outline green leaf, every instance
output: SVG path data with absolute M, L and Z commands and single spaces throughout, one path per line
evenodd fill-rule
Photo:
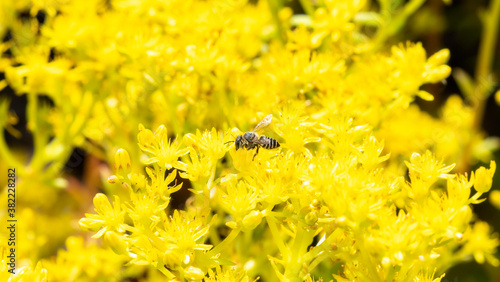
M 471 76 L 468 74 L 463 70 L 459 68 L 455 68 L 452 74 L 455 79 L 462 94 L 469 100 L 471 100 L 473 96 L 474 88 L 474 82 Z
M 369 26 L 373 26 L 377 27 L 382 25 L 383 24 L 383 20 L 380 15 L 380 14 L 373 12 L 360 12 L 356 14 L 354 18 L 354 22 L 365 25 Z

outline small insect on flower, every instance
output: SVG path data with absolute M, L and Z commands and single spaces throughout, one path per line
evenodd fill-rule
M 237 151 L 240 147 L 249 150 L 256 148 L 256 152 L 251 160 L 253 160 L 258 153 L 260 147 L 267 149 L 274 149 L 280 147 L 280 145 L 278 141 L 272 138 L 262 135 L 260 136 L 256 133 L 268 126 L 271 122 L 272 118 L 272 113 L 263 118 L 256 126 L 253 131 L 247 132 L 242 135 L 237 136 L 235 142 L 235 148 Z

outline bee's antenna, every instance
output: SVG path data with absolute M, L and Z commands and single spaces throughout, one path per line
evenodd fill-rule
M 236 142 L 234 140 L 230 140 L 230 141 L 224 143 L 224 145 L 225 145 L 232 142 L 232 143 Z M 231 135 L 233 138 L 234 139 L 235 139 L 233 135 L 231 133 Z

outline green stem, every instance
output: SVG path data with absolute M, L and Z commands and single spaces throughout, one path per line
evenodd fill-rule
M 277 30 L 278 36 L 279 39 L 283 42 L 285 42 L 285 35 L 283 25 L 279 17 L 279 12 L 283 6 L 283 1 L 281 0 L 268 0 L 270 11 L 271 9 L 271 14 Z
M 207 189 L 210 191 L 212 188 L 213 182 L 215 178 L 216 166 L 216 164 L 213 164 L 210 176 L 207 182 Z
M 213 249 L 208 252 L 208 256 L 211 257 L 218 254 L 219 253 L 231 243 L 234 241 L 234 240 L 238 235 L 240 231 L 239 227 L 238 229 L 233 229 L 229 235 L 219 244 L 213 248 Z
M 210 197 L 211 191 L 215 177 L 216 169 L 216 164 L 213 164 L 211 171 L 206 187 L 203 187 L 203 201 L 202 210 L 203 214 L 210 214 Z
M 219 245 L 221 243 L 221 239 L 220 239 L 218 231 L 214 228 L 210 228 L 209 231 L 209 238 L 212 245 Z M 214 225 L 217 226 L 219 225 Z
M 372 51 L 376 51 L 380 50 L 382 46 L 386 43 L 386 40 L 390 37 L 394 35 L 398 32 L 403 28 L 405 23 L 410 16 L 424 4 L 425 0 L 412 0 L 406 4 L 403 8 L 402 12 L 398 13 L 398 15 L 391 20 L 381 29 L 377 33 L 373 41 Z
M 305 255 L 303 260 L 306 263 L 310 262 L 308 268 L 311 271 L 325 259 L 331 257 L 331 246 L 333 241 L 337 236 L 333 231 L 321 244 L 313 248 Z
M 277 221 L 273 215 L 268 212 L 266 218 L 267 223 L 271 232 L 273 239 L 277 246 L 285 261 L 290 255 L 289 250 L 285 245 L 282 239 L 279 231 L 277 227 Z
M 308 270 L 312 272 L 316 267 L 326 259 L 331 258 L 331 256 L 326 252 L 320 254 L 314 258 L 308 266 Z
M 491 3 L 491 7 L 489 8 L 486 16 L 485 29 L 483 33 L 479 50 L 480 50 L 479 56 L 478 63 L 476 67 L 476 82 L 483 78 L 491 73 L 491 68 L 494 57 L 494 49 L 496 45 L 498 30 L 498 24 L 500 13 L 500 0 L 493 0 Z
M 161 253 L 163 253 L 167 250 L 165 242 L 163 241 L 154 234 L 152 230 L 149 229 L 149 227 L 146 227 L 142 228 L 142 230 L 145 236 L 147 236 L 147 237 L 152 244 L 154 248 L 158 249 Z
M 184 128 L 183 126 L 179 120 L 179 118 L 177 115 L 176 111 L 165 111 L 168 113 L 173 130 L 176 135 L 179 134 L 184 134 L 187 129 L 186 127 L 187 121 L 184 124 Z M 165 91 L 161 91 L 163 92 L 163 97 L 168 105 L 175 105 L 174 109 L 175 107 L 180 104 L 172 98 L 176 95 L 175 94 L 170 92 Z
M 19 176 L 23 176 L 25 172 L 24 166 L 11 154 L 9 148 L 5 142 L 4 129 L 3 127 L 0 127 L 0 154 L 1 158 L 5 161 L 6 164 L 12 168 L 15 168 L 18 175 Z
M 311 19 L 313 18 L 315 10 L 310 0 L 299 0 L 300 3 L 302 7 L 308 16 L 312 18 Z
M 359 247 L 358 247 L 360 251 L 358 253 L 362 262 L 364 266 L 368 271 L 368 272 L 371 277 L 369 277 L 371 282 L 372 281 L 381 282 L 382 280 L 377 271 L 376 266 L 372 259 L 372 258 L 369 253 L 370 252 L 369 248 L 366 248 L 365 239 L 366 234 L 363 233 L 367 231 L 363 228 L 359 228 L 355 233 L 356 233 L 355 238 L 357 238 L 356 243 Z
M 500 0 L 493 0 L 490 7 L 487 11 L 484 18 L 484 30 L 481 39 L 475 76 L 475 86 L 473 91 L 472 104 L 474 115 L 473 126 L 472 130 L 476 132 L 480 132 L 482 127 L 482 123 L 484 116 L 484 112 L 487 100 L 490 90 L 487 84 L 488 77 L 492 72 L 492 63 L 495 57 L 494 51 L 497 41 L 498 29 L 500 13 Z M 465 147 L 464 151 L 458 166 L 457 167 L 457 171 L 465 172 L 469 170 L 472 151 L 472 145 L 470 141 Z
M 41 158 L 44 154 L 43 146 L 44 147 L 42 136 L 39 129 L 40 125 L 39 125 L 37 113 L 38 113 L 38 96 L 34 93 L 26 93 L 28 102 L 27 105 L 27 115 L 28 127 L 32 134 L 34 147 L 33 150 L 33 156 L 31 160 L 30 165 L 33 171 L 39 173 L 42 168 L 41 162 Z
M 57 158 L 53 159 L 51 164 L 48 169 L 44 173 L 45 179 L 51 179 L 55 178 L 69 158 L 73 148 L 72 144 L 74 139 L 82 132 L 86 124 L 89 119 L 94 107 L 96 103 L 96 99 L 93 97 L 92 103 L 89 108 L 84 117 L 83 121 L 74 131 L 72 135 L 68 134 L 69 133 L 69 129 L 73 126 L 76 119 L 76 115 L 72 120 L 72 124 L 68 126 L 68 128 L 64 134 L 61 143 L 64 147 L 63 151 Z M 51 142 L 57 142 L 57 139 L 55 139 Z M 79 112 L 74 115 L 80 114 Z
M 160 265 L 162 266 L 158 266 L 157 269 L 161 272 L 169 279 L 174 279 L 175 277 L 176 276 L 172 273 L 167 269 L 166 269 L 164 265 Z
M 291 249 L 291 254 L 290 259 L 286 261 L 286 263 L 284 275 L 291 281 L 302 281 L 300 278 L 300 274 L 304 261 L 303 259 L 304 255 L 307 251 L 307 247 L 312 243 L 315 231 L 311 230 L 305 229 L 299 226 L 297 226 L 293 245 Z
M 493 0 L 490 7 L 487 11 L 485 16 L 484 29 L 481 40 L 478 57 L 478 63 L 476 67 L 475 82 L 475 95 L 476 100 L 475 107 L 475 114 L 474 125 L 475 129 L 480 130 L 482 121 L 484 116 L 484 110 L 486 102 L 490 89 L 484 85 L 483 81 L 492 73 L 492 64 L 495 57 L 494 52 L 497 40 L 500 12 L 500 0 Z

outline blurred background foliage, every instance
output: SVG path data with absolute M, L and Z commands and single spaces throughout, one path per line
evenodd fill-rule
M 19 241 L 30 249 L 20 249 L 19 256 L 33 262 L 56 255 L 58 260 L 64 260 L 64 244 L 69 248 L 84 248 L 78 237 L 68 237 L 80 233 L 77 223 L 83 213 L 92 209 L 92 198 L 99 190 L 111 194 L 121 194 L 104 180 L 109 176 L 116 148 L 125 148 L 135 160 L 140 159 L 136 146 L 137 124 L 142 123 L 151 128 L 164 123 L 173 136 L 193 132 L 198 128 L 232 128 L 249 129 L 256 121 L 255 112 L 271 112 L 274 103 L 269 102 L 265 90 L 274 85 L 255 86 L 257 77 L 240 75 L 250 67 L 244 63 L 260 53 L 260 41 L 270 42 L 273 37 L 287 36 L 280 26 L 269 28 L 277 16 L 285 19 L 293 14 L 300 15 L 311 9 L 304 1 L 269 1 L 290 9 L 269 14 L 263 13 L 258 4 L 241 15 L 229 15 L 237 25 L 244 25 L 246 34 L 229 34 L 231 38 L 217 37 L 219 23 L 205 24 L 216 19 L 200 5 L 198 11 L 191 11 L 192 6 L 173 1 L 172 13 L 196 13 L 206 16 L 197 22 L 168 22 L 174 19 L 155 17 L 146 2 L 131 13 L 146 15 L 152 26 L 157 23 L 180 26 L 180 30 L 192 33 L 192 37 L 177 35 L 174 28 L 169 35 L 180 40 L 205 37 L 207 45 L 186 50 L 182 55 L 162 42 L 148 41 L 158 30 L 138 31 L 134 22 L 118 22 L 119 16 L 100 17 L 112 2 L 96 0 L 95 14 L 86 14 L 86 10 L 71 13 L 87 24 L 87 30 L 78 30 L 75 18 L 54 17 L 69 11 L 59 11 L 59 1 L 18 1 L 2 0 L 0 34 L 2 38 L 0 66 L 0 86 L 2 99 L 0 103 L 1 120 L 5 128 L 0 135 L 4 142 L 0 171 L 7 171 L 7 167 L 16 167 L 24 180 L 18 190 L 18 197 L 27 208 L 17 210 L 22 219 Z M 486 13 L 491 11 L 494 1 L 428 1 L 392 1 L 395 11 L 404 4 L 415 3 L 414 12 L 410 11 L 391 31 L 381 37 L 375 48 L 388 52 L 390 46 L 406 41 L 421 42 L 429 56 L 444 48 L 451 50 L 448 65 L 454 70 L 446 82 L 427 85 L 422 88 L 434 96 L 433 102 L 416 97 L 416 104 L 432 117 L 441 116 L 440 110 L 452 95 L 460 95 L 477 115 L 474 120 L 487 137 L 476 153 L 465 147 L 464 152 L 475 156 L 455 159 L 459 171 L 470 171 L 491 159 L 500 160 L 498 149 L 491 154 L 500 133 L 500 110 L 493 94 L 500 88 L 495 77 L 479 83 L 472 80 L 482 77 L 480 51 Z M 470 263 L 457 265 L 449 271 L 443 281 L 500 281 L 500 270 L 485 264 Z M 241 96 L 258 95 L 262 104 L 240 104 L 222 100 L 212 101 L 206 97 L 225 86 Z M 495 233 L 500 230 L 498 211 L 490 201 L 473 207 L 477 216 L 494 227 Z M 118 37 L 131 46 L 99 45 L 119 33 L 122 28 L 131 31 Z M 500 68 L 499 47 L 497 43 L 492 50 L 494 58 L 487 69 L 497 73 Z M 163 98 L 158 90 L 174 78 L 179 82 L 167 86 L 172 92 L 193 91 Z M 489 92 L 484 101 L 475 101 L 471 89 L 480 84 Z M 110 254 L 88 248 L 80 258 L 65 258 L 70 266 L 72 259 L 86 260 L 85 254 L 106 257 Z M 118 1 L 116 14 L 135 3 L 131 1 Z M 189 73 L 188 66 L 193 65 L 199 75 L 179 78 L 178 73 Z M 172 205 L 182 207 L 186 198 L 175 193 Z M 87 277 L 100 277 L 105 281 L 117 273 L 92 273 Z M 374 36 L 376 28 L 365 25 L 363 33 Z M 386 140 L 387 146 L 397 151 L 398 139 L 392 145 L 390 135 Z M 172 74 L 158 68 L 158 64 L 169 64 Z M 231 59 L 211 52 L 213 45 Z M 74 65 L 70 63 L 79 60 L 99 63 Z M 144 269 L 131 269 L 125 275 L 133 276 Z M 80 45 L 96 53 L 78 53 Z M 499 177 L 497 172 L 492 190 L 498 190 Z M 52 111 L 53 107 L 62 104 L 67 105 L 58 112 Z M 259 62 L 272 69 L 274 63 L 263 61 Z M 259 38 L 253 38 L 256 30 L 263 30 Z M 386 1 L 370 3 L 376 8 Z M 6 182 L 2 176 L 0 185 L 5 188 Z M 190 46 L 191 42 L 179 42 L 183 46 Z M 39 46 L 37 41 L 51 39 Z M 22 77 L 31 70 L 37 73 Z M 57 60 L 64 55 L 70 60 Z M 135 53 L 126 53 L 127 50 L 139 50 Z M 229 91 L 228 100 L 235 99 Z M 66 83 L 58 84 L 58 77 Z M 228 60 L 237 65 L 227 65 Z M 41 225 L 36 221 L 51 223 Z
M 458 82 L 460 72 L 463 71 L 471 75 L 477 72 L 481 36 L 483 31 L 482 16 L 488 9 L 493 1 L 469 1 L 465 0 L 459 1 L 453 1 L 453 5 L 446 5 L 441 1 L 428 1 L 422 9 L 410 18 L 410 23 L 405 26 L 405 31 L 399 36 L 410 36 L 412 40 L 421 41 L 427 50 L 431 53 L 444 47 L 450 49 L 451 56 L 448 65 L 453 69 L 454 73 L 447 81 L 446 85 L 432 85 L 429 91 L 434 94 L 435 100 L 431 102 L 419 103 L 420 107 L 433 115 L 449 96 L 457 93 L 463 95 Z M 444 281 L 498 281 L 500 277 L 500 271 L 496 268 L 471 262 L 455 266 L 448 272 Z M 481 126 L 488 136 L 500 137 L 500 111 L 499 104 L 495 102 L 495 95 L 490 95 L 485 104 L 484 117 L 481 121 Z M 492 225 L 497 233 L 500 229 L 500 220 L 498 220 L 498 210 L 488 201 L 473 208 L 478 217 L 486 221 Z M 492 69 L 498 79 L 498 73 L 500 69 L 499 44 L 494 47 L 494 60 L 492 60 Z M 494 189 L 499 191 L 500 176 L 497 172 L 494 177 Z M 494 160 L 500 160 L 500 153 L 497 149 L 494 154 Z M 498 82 L 492 89 L 492 94 L 500 89 Z M 497 30 L 496 37 L 500 35 Z

